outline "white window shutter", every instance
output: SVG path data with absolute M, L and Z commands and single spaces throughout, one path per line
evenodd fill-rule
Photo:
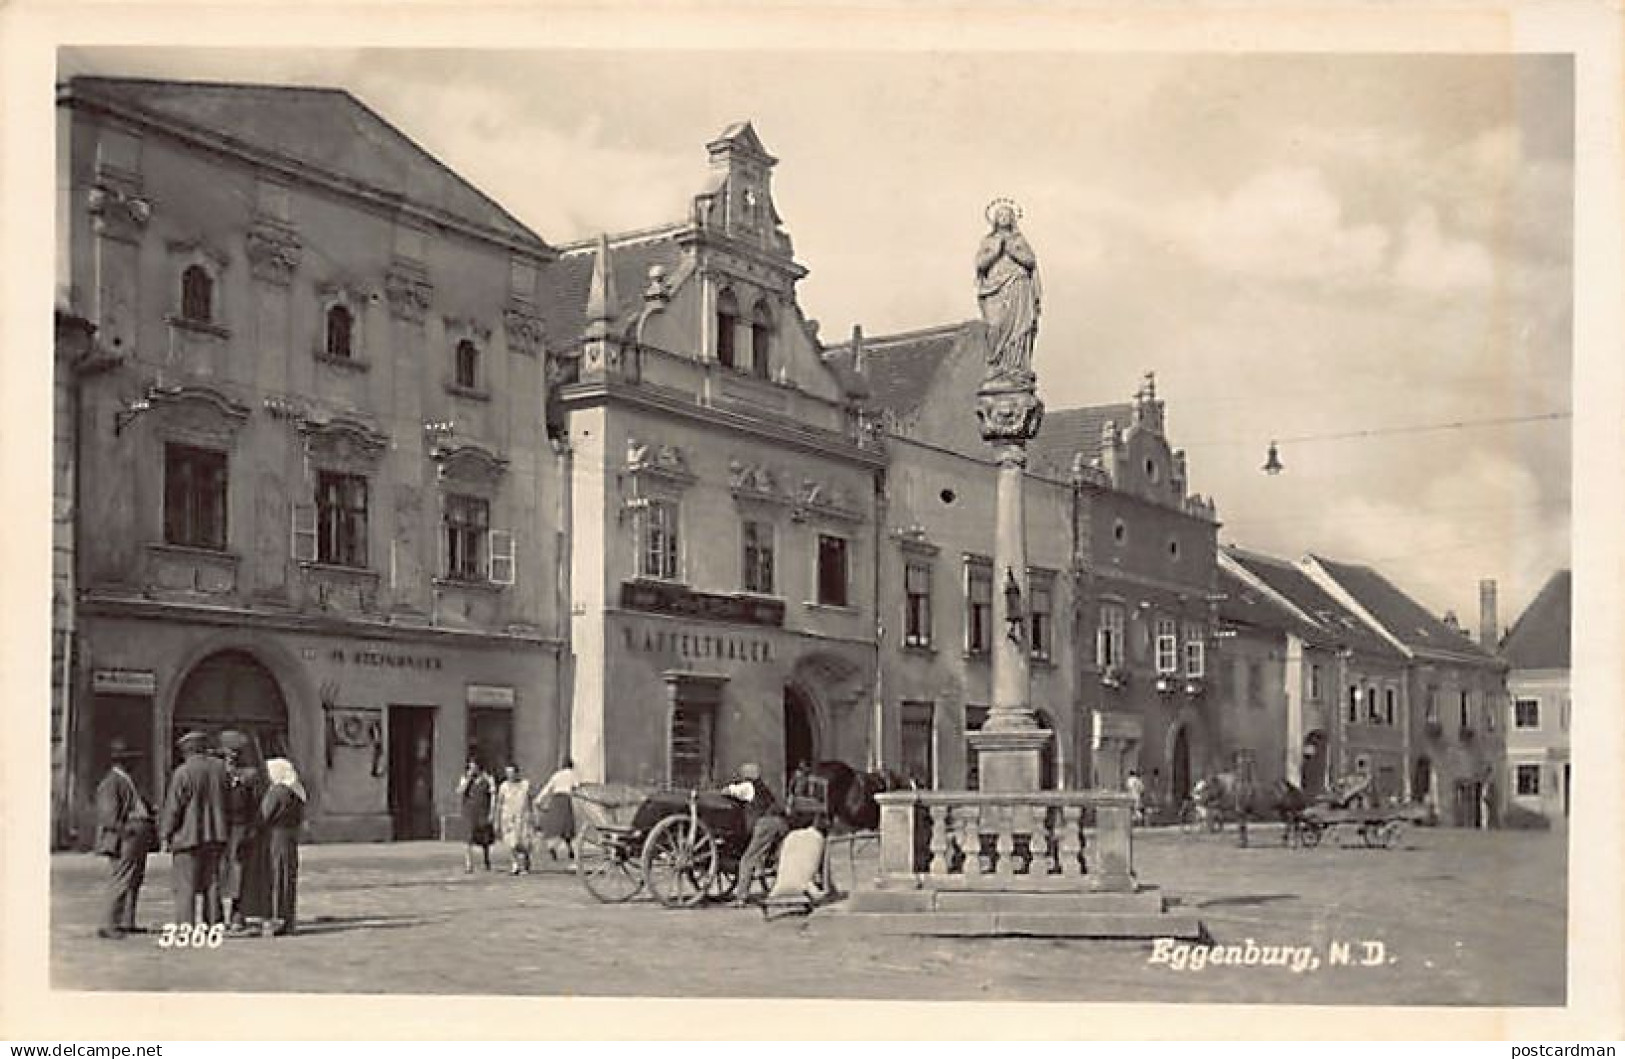
M 317 558 L 317 510 L 315 505 L 295 504 L 292 510 L 292 552 L 296 562 L 314 562 Z
M 508 531 L 490 530 L 487 534 L 488 576 L 492 583 L 511 586 L 515 581 L 515 544 L 513 534 Z

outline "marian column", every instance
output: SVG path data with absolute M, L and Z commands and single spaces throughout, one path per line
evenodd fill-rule
M 1031 365 L 1041 305 L 1041 290 L 1035 254 L 1017 227 L 1017 207 L 1007 200 L 997 200 L 987 209 L 991 229 L 979 245 L 975 265 L 980 309 L 985 323 L 987 370 L 977 394 L 976 411 L 983 439 L 991 445 L 997 462 L 993 603 L 992 707 L 983 729 L 968 736 L 971 751 L 978 755 L 982 789 L 989 792 L 1035 790 L 1039 787 L 1041 754 L 1052 734 L 1037 726 L 1030 698 L 1030 667 L 1024 485 L 1028 442 L 1038 433 L 1043 411 Z

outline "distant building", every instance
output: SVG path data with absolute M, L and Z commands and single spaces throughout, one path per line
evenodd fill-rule
M 1220 567 L 1274 601 L 1296 619 L 1279 628 L 1281 667 L 1285 670 L 1284 769 L 1286 777 L 1312 795 L 1325 792 L 1339 779 L 1361 773 L 1370 774 L 1376 798 L 1430 799 L 1430 770 L 1425 762 L 1420 772 L 1407 764 L 1405 715 L 1406 661 L 1404 654 L 1325 590 L 1296 563 L 1229 546 L 1220 552 Z
M 560 535 L 561 462 L 547 439 L 539 277 L 556 251 L 345 91 L 80 77 L 60 89 L 58 446 L 59 558 L 59 664 L 72 691 L 56 722 L 64 828 L 89 841 L 92 787 L 115 735 L 142 751 L 137 781 L 155 795 L 169 776 L 175 738 L 189 728 L 244 730 L 264 754 L 291 754 L 311 791 L 315 838 L 436 838 L 459 819 L 454 784 L 468 753 L 543 771 L 560 753 L 568 585 Z
M 569 453 L 566 496 L 574 650 L 570 748 L 580 774 L 590 779 L 686 787 L 727 779 L 744 761 L 758 762 L 775 787 L 802 761 L 872 761 L 876 755 L 875 644 L 879 491 L 886 457 L 838 372 L 826 362 L 795 295 L 803 275 L 772 199 L 771 174 L 776 162 L 747 122 L 730 127 L 708 146 L 713 174 L 686 217 L 661 227 L 564 247 L 548 278 L 547 325 L 559 382 L 549 418 Z
M 1555 820 L 1567 819 L 1570 811 L 1570 754 L 1571 694 L 1570 686 L 1571 572 L 1565 569 L 1554 574 L 1500 642 L 1500 655 L 1509 667 L 1510 713 L 1507 720 L 1507 770 L 1512 804 Z
M 1386 677 L 1364 682 L 1365 709 L 1357 709 L 1361 686 L 1350 681 L 1345 706 L 1351 717 L 1362 713 L 1373 727 L 1398 728 L 1393 739 L 1399 760 L 1412 763 L 1405 790 L 1408 795 L 1436 806 L 1442 822 L 1462 826 L 1495 827 L 1507 794 L 1506 739 L 1502 718 L 1507 714 L 1506 664 L 1476 643 L 1457 626 L 1441 620 L 1370 567 L 1339 562 L 1311 555 L 1300 561 L 1303 571 L 1335 600 L 1365 622 L 1405 658 L 1404 680 L 1394 691 L 1390 724 L 1390 684 Z

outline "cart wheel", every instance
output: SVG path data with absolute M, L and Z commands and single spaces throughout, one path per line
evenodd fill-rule
M 714 887 L 718 871 L 718 847 L 713 833 L 703 820 L 691 821 L 687 815 L 677 814 L 662 819 L 650 833 L 645 843 L 642 861 L 643 877 L 653 896 L 667 907 L 690 907 L 699 903 Z
M 1306 848 L 1315 848 L 1321 843 L 1323 829 L 1319 824 L 1306 823 L 1303 828 L 1300 837 L 1302 845 Z
M 1366 848 L 1382 848 L 1386 845 L 1385 838 L 1385 827 L 1381 824 L 1366 823 L 1359 826 L 1359 834 Z
M 624 839 L 610 839 L 595 831 L 588 830 L 578 835 L 576 842 L 576 870 L 587 890 L 598 900 L 605 903 L 621 903 L 629 900 L 643 889 L 644 877 L 641 863 L 630 855 Z
M 1404 831 L 1404 822 L 1396 819 L 1386 823 L 1382 830 L 1382 844 L 1384 848 L 1397 848 L 1400 844 Z

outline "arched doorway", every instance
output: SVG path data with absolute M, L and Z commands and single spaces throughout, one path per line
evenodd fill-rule
M 1170 763 L 1171 779 L 1170 797 L 1174 806 L 1181 806 L 1189 798 L 1192 785 L 1192 769 L 1188 727 L 1182 724 L 1178 729 L 1174 738 Z
M 799 766 L 813 764 L 821 760 L 819 733 L 815 710 L 806 692 L 792 684 L 785 687 L 783 701 L 784 776 L 787 782 Z
M 1325 732 L 1317 729 L 1309 733 L 1303 745 L 1301 775 L 1302 790 L 1310 794 L 1322 793 L 1326 788 L 1327 771 L 1326 736 Z
M 201 660 L 184 679 L 177 694 L 171 724 L 171 746 L 187 731 L 200 730 L 215 735 L 226 729 L 235 729 L 250 737 L 260 762 L 269 757 L 284 756 L 289 752 L 287 709 L 277 680 L 254 656 L 243 650 L 223 650 Z

